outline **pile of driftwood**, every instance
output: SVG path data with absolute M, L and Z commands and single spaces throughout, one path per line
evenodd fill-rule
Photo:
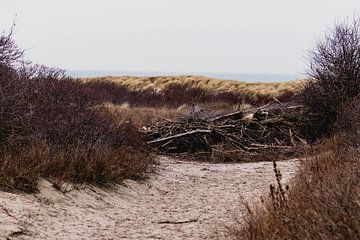
M 169 120 L 163 121 L 150 126 L 144 127 L 144 131 L 148 140 L 148 144 L 157 150 L 161 153 L 194 153 L 213 154 L 219 151 L 224 153 L 235 152 L 243 154 L 252 155 L 260 153 L 268 150 L 287 151 L 291 151 L 300 144 L 306 143 L 299 131 L 306 122 L 301 115 L 302 106 L 291 106 L 284 104 L 269 104 L 260 108 L 252 109 L 245 111 L 237 111 L 220 115 L 213 117 L 206 117 L 202 112 L 196 112 L 173 121 Z

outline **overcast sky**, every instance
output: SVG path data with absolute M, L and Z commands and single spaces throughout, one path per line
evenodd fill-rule
M 8 30 L 15 18 L 15 38 L 20 46 L 26 49 L 26 56 L 35 62 L 67 69 L 91 70 L 142 71 L 177 72 L 274 73 L 301 73 L 305 70 L 307 52 L 315 43 L 337 20 L 360 15 L 360 0 L 255 0 L 251 1 L 231 0 L 104 0 L 100 1 L 84 0 L 64 0 L 60 1 L 38 0 L 0 0 L 0 30 Z

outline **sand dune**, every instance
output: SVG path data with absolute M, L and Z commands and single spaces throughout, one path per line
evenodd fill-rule
M 92 81 L 97 80 L 114 82 L 136 90 L 150 88 L 157 88 L 162 89 L 171 84 L 180 84 L 192 87 L 198 87 L 214 91 L 223 92 L 231 91 L 240 93 L 261 94 L 268 94 L 272 96 L 276 96 L 279 95 L 285 91 L 297 91 L 302 88 L 303 81 L 301 80 L 284 82 L 268 83 L 261 82 L 255 83 L 251 83 L 233 80 L 222 80 L 201 76 L 169 76 L 147 77 L 140 77 L 126 76 L 116 77 L 108 76 L 106 77 L 83 78 L 82 81 Z

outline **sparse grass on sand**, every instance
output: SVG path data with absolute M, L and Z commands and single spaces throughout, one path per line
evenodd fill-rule
M 143 77 L 123 76 L 119 77 L 111 76 L 105 77 L 83 78 L 82 80 L 86 82 L 97 81 L 101 81 L 114 82 L 134 90 L 142 90 L 150 88 L 164 89 L 169 86 L 175 84 L 183 85 L 190 88 L 199 88 L 211 91 L 222 92 L 232 92 L 241 94 L 258 95 L 256 94 L 269 95 L 275 97 L 280 95 L 288 91 L 293 92 L 297 92 L 303 87 L 303 80 L 295 80 L 286 82 L 266 83 L 260 82 L 254 83 L 250 83 L 233 80 L 222 80 L 201 76 L 169 76 L 147 77 Z

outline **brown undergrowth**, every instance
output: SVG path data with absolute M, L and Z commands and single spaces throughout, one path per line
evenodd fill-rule
M 295 180 L 291 185 L 290 189 L 286 190 L 284 186 L 271 187 L 272 199 L 265 203 L 265 209 L 250 210 L 248 215 L 244 221 L 228 229 L 229 237 L 235 239 L 359 239 L 360 235 L 360 166 L 358 146 L 351 142 L 346 135 L 337 135 L 321 142 L 307 152 L 307 157 L 302 161 L 301 168 Z
M 37 192 L 37 181 L 41 178 L 49 179 L 54 183 L 84 183 L 100 185 L 106 185 L 120 183 L 126 179 L 142 180 L 149 171 L 149 166 L 153 163 L 152 158 L 143 153 L 136 152 L 138 150 L 124 149 L 115 149 L 110 146 L 77 146 L 79 145 L 70 146 L 66 149 L 54 149 L 45 142 L 35 142 L 30 147 L 23 151 L 16 152 L 4 150 L 1 157 L 2 163 L 0 169 L 0 187 L 4 190 L 11 191 L 15 189 L 26 192 Z
M 108 94 L 101 85 L 87 85 L 63 75 L 62 71 L 33 64 L 23 59 L 23 51 L 17 47 L 13 40 L 11 34 L 0 34 L 0 189 L 9 191 L 18 190 L 28 192 L 37 192 L 37 183 L 40 178 L 47 178 L 55 183 L 64 182 L 104 185 L 119 183 L 125 179 L 142 180 L 152 168 L 154 162 L 154 158 L 143 139 L 141 134 L 131 121 L 125 120 L 127 117 L 99 106 L 110 100 L 114 95 Z

